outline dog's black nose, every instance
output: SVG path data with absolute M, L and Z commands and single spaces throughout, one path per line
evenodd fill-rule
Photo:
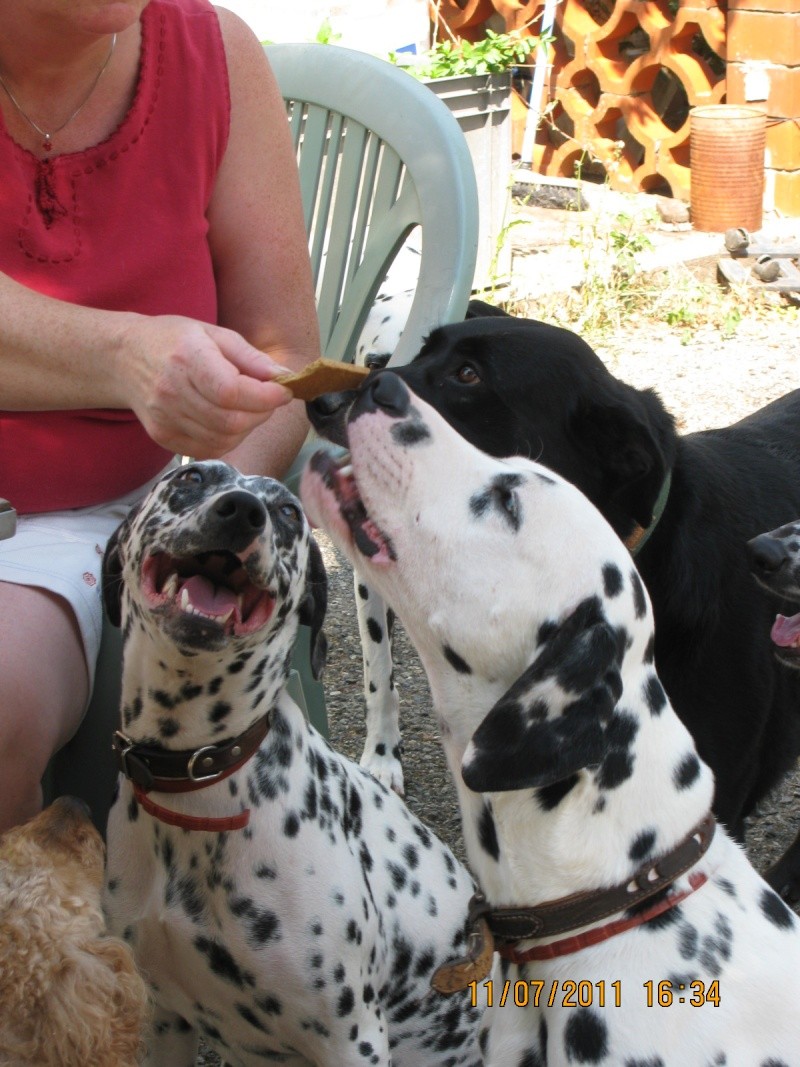
M 253 494 L 243 490 L 231 490 L 214 500 L 212 511 L 214 524 L 221 530 L 232 536 L 246 536 L 251 540 L 263 531 L 266 525 L 267 515 L 265 505 Z
M 355 390 L 346 392 L 340 392 L 326 393 L 307 402 L 306 406 L 309 417 L 313 422 L 313 416 L 328 418 L 339 413 L 351 403 L 355 395 Z
M 361 414 L 381 410 L 394 417 L 404 417 L 408 415 L 410 406 L 410 393 L 408 388 L 400 378 L 390 371 L 384 371 L 367 380 L 361 390 L 360 394 L 353 407 L 351 418 L 355 418 L 357 414 Z
M 768 534 L 762 534 L 747 542 L 746 549 L 751 570 L 755 573 L 769 575 L 776 573 L 788 561 L 789 557 L 783 542 Z
M 346 447 L 346 433 L 345 429 L 347 413 L 356 395 L 356 391 L 326 393 L 306 403 L 306 411 L 310 422 L 315 431 L 323 438 L 341 446 Z

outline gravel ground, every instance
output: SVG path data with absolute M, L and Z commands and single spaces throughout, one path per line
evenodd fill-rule
M 773 315 L 750 317 L 745 313 L 732 338 L 723 338 L 713 329 L 694 330 L 688 340 L 685 331 L 634 321 L 597 350 L 613 374 L 638 387 L 654 387 L 677 420 L 681 433 L 728 424 L 800 385 L 800 347 L 797 320 Z M 426 679 L 417 656 L 398 623 L 395 641 L 396 680 L 402 703 L 402 725 L 406 795 L 408 806 L 463 857 L 455 793 L 439 742 Z M 326 629 L 331 647 L 325 677 L 331 744 L 357 761 L 364 739 L 361 650 L 354 610 L 352 570 L 323 534 L 319 536 L 329 578 L 329 610 Z M 800 823 L 800 771 L 793 773 L 750 821 L 748 828 L 748 852 L 757 870 L 768 867 L 792 841 Z M 574 223 L 567 212 L 552 212 L 542 217 L 562 248 L 566 228 Z M 698 245 L 698 234 L 685 237 L 686 249 L 707 257 L 710 246 L 707 234 Z M 208 1052 L 198 1062 L 211 1067 L 220 1062 Z M 682 258 L 673 251 L 680 237 L 668 240 L 672 260 Z M 544 273 L 552 279 L 552 256 Z M 530 249 L 515 248 L 515 254 L 525 255 Z

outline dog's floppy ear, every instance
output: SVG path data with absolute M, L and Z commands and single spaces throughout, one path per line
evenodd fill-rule
M 572 422 L 573 430 L 588 462 L 595 466 L 601 479 L 600 499 L 595 501 L 620 536 L 628 537 L 634 523 L 643 528 L 650 526 L 658 497 L 675 457 L 675 440 L 674 421 L 652 390 L 635 390 L 623 383 L 616 383 L 611 394 L 581 406 Z
M 491 710 L 474 734 L 462 760 L 462 776 L 468 788 L 476 792 L 496 792 L 545 787 L 566 779 L 586 767 L 599 763 L 604 754 L 606 727 L 621 692 L 617 642 L 613 630 L 600 614 L 596 597 L 583 602 L 546 643 L 536 659 Z
M 120 547 L 120 533 L 127 526 L 126 519 L 114 532 L 107 543 L 102 564 L 102 598 L 106 615 L 110 623 L 118 629 L 121 625 L 121 603 L 123 583 L 122 577 L 123 563 Z
M 324 669 L 327 652 L 327 639 L 322 629 L 327 607 L 327 577 L 321 551 L 312 536 L 309 543 L 309 553 L 306 585 L 299 609 L 299 621 L 310 628 L 310 658 L 313 677 L 319 679 Z
M 101 581 L 103 605 L 109 622 L 117 628 L 121 627 L 121 605 L 123 584 L 122 575 L 124 563 L 121 548 L 121 543 L 131 523 L 140 510 L 142 501 L 133 507 L 111 536 L 106 546 L 102 564 L 102 577 Z

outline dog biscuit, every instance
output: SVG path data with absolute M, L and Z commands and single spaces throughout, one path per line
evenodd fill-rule
M 308 401 L 329 392 L 343 391 L 357 388 L 369 372 L 369 368 L 323 358 L 319 358 L 306 366 L 302 371 L 273 379 L 288 388 L 296 399 Z

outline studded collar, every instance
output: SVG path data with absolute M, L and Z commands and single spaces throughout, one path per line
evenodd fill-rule
M 223 780 L 246 763 L 258 750 L 270 727 L 270 714 L 260 718 L 241 734 L 216 744 L 204 745 L 192 750 L 169 750 L 160 746 L 138 743 L 129 738 L 120 730 L 114 733 L 112 745 L 120 772 L 144 792 L 180 793 L 202 789 Z
M 439 993 L 450 994 L 486 977 L 491 967 L 494 950 L 509 961 L 519 965 L 537 960 L 550 959 L 576 952 L 640 925 L 671 909 L 704 884 L 708 878 L 701 872 L 690 872 L 688 889 L 676 893 L 672 887 L 677 878 L 690 871 L 708 850 L 717 826 L 711 813 L 671 850 L 654 861 L 643 864 L 626 882 L 608 889 L 577 894 L 531 907 L 492 907 L 481 893 L 476 893 L 470 902 L 467 954 L 454 962 L 442 964 L 432 976 L 431 984 Z M 520 951 L 517 946 L 520 941 L 541 939 L 581 929 L 616 914 L 624 917 L 580 934 Z M 662 892 L 663 897 L 646 908 L 637 907 Z

